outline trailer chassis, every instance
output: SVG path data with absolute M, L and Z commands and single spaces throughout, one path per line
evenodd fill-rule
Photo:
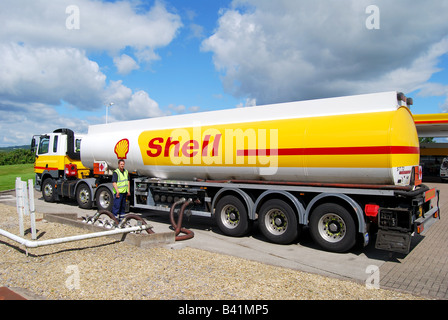
M 312 238 L 327 251 L 342 252 L 350 250 L 359 241 L 365 246 L 370 242 L 371 234 L 378 230 L 375 248 L 407 254 L 410 250 L 411 236 L 417 233 L 422 235 L 440 216 L 438 203 L 439 191 L 423 185 L 412 187 L 365 185 L 348 185 L 231 180 L 216 181 L 208 180 L 185 181 L 179 180 L 166 180 L 143 177 L 135 177 L 133 181 L 133 207 L 169 212 L 172 204 L 182 197 L 200 200 L 194 204 L 185 212 L 190 215 L 214 218 L 221 231 L 229 236 L 244 236 L 249 232 L 253 222 L 258 219 L 260 230 L 273 243 L 286 244 L 295 241 L 304 227 L 309 228 Z M 430 200 L 437 201 L 435 205 Z

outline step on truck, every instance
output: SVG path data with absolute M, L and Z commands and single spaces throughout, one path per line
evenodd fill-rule
M 132 180 L 130 205 L 134 207 L 169 212 L 172 205 L 182 197 L 194 200 L 187 211 L 193 215 L 212 217 L 223 234 L 238 237 L 247 235 L 256 220 L 260 230 L 267 240 L 278 244 L 287 244 L 295 242 L 304 228 L 308 228 L 313 240 L 326 250 L 336 252 L 347 252 L 357 243 L 368 245 L 372 235 L 376 233 L 376 248 L 403 253 L 409 253 L 412 235 L 424 233 L 439 217 L 439 191 L 422 184 L 422 172 L 419 162 L 420 153 L 417 132 L 409 106 L 413 101 L 397 91 L 250 107 L 96 125 L 90 126 L 87 134 L 79 135 L 65 128 L 32 137 L 32 146 L 36 153 L 35 169 L 37 190 L 41 191 L 45 201 L 55 202 L 66 198 L 75 199 L 82 208 L 96 207 L 100 210 L 111 210 L 113 198 L 111 178 L 119 159 L 124 159 Z

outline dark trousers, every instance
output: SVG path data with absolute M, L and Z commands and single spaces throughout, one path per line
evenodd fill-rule
M 114 199 L 112 213 L 118 218 L 122 217 L 125 215 L 126 201 L 127 193 L 120 193 L 119 199 L 118 197 L 117 199 L 116 195 L 114 195 Z

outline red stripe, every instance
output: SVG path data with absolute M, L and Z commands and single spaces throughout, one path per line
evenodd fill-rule
M 415 121 L 416 124 L 448 124 L 448 121 L 446 120 L 437 120 L 433 121 Z
M 34 169 L 45 170 L 51 170 L 49 171 L 54 170 L 58 170 L 60 169 L 56 168 L 42 167 L 34 167 Z
M 419 147 L 393 146 L 378 146 L 376 147 L 350 147 L 328 148 L 293 148 L 273 149 L 263 150 L 259 149 L 239 150 L 237 152 L 237 156 L 272 156 L 276 155 L 281 156 L 293 156 L 316 155 L 368 155 L 391 154 L 419 154 L 420 150 Z

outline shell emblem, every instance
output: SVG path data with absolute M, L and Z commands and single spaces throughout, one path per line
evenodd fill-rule
M 117 156 L 118 159 L 126 159 L 129 151 L 129 140 L 127 139 L 121 139 L 116 145 L 114 151 Z

